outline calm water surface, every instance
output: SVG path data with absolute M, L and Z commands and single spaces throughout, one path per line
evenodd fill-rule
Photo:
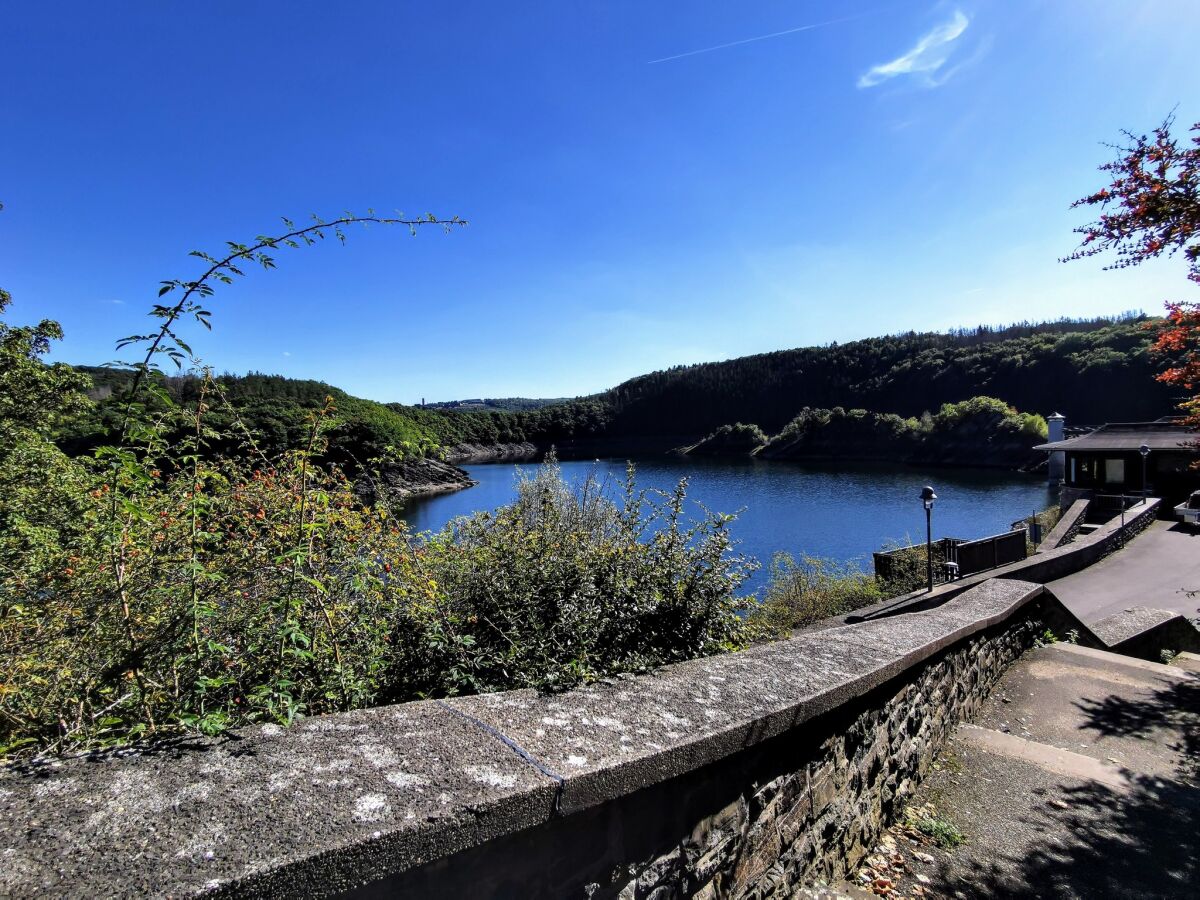
M 681 477 L 689 478 L 689 510 L 700 517 L 699 503 L 715 512 L 739 513 L 731 531 L 740 542 L 740 550 L 765 564 L 744 589 L 747 593 L 764 585 L 768 561 L 778 551 L 847 560 L 855 559 L 870 571 L 870 553 L 890 541 L 925 541 L 924 511 L 918 496 L 922 485 L 933 484 L 939 497 L 933 512 L 933 535 L 971 539 L 1007 530 L 1012 522 L 1050 505 L 1055 499 L 1041 477 L 989 470 L 946 469 L 936 470 L 874 464 L 823 464 L 729 460 L 681 460 L 660 458 L 636 460 L 638 488 L 671 490 Z M 471 465 L 465 467 L 479 485 L 459 492 L 412 500 L 403 512 L 414 531 L 437 530 L 455 517 L 494 508 L 513 501 L 517 468 L 533 469 L 536 463 Z M 576 482 L 593 473 L 619 484 L 624 475 L 625 459 L 561 462 L 563 477 Z

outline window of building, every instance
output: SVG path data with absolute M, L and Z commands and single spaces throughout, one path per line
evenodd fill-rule
M 1099 468 L 1098 461 L 1092 457 L 1071 457 L 1071 484 L 1086 485 L 1095 483 L 1099 477 Z
M 1182 454 L 1168 453 L 1152 453 L 1150 458 L 1151 470 L 1164 474 L 1176 474 L 1187 473 L 1196 460 L 1196 456 L 1187 456 Z
M 1104 460 L 1104 480 L 1106 484 L 1123 484 L 1125 481 L 1125 460 L 1120 458 L 1108 458 Z

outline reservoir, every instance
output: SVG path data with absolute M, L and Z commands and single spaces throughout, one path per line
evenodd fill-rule
M 933 485 L 938 496 L 933 512 L 933 536 L 973 539 L 1008 530 L 1013 522 L 1056 503 L 1057 491 L 1047 487 L 1044 476 L 985 469 L 929 469 L 873 463 L 800 463 L 746 459 L 701 460 L 657 457 L 635 460 L 638 489 L 670 491 L 682 477 L 688 479 L 688 510 L 694 519 L 702 516 L 700 505 L 712 511 L 738 514 L 730 532 L 740 542 L 738 550 L 757 559 L 763 566 L 742 589 L 748 594 L 766 584 L 770 560 L 777 551 L 856 562 L 866 571 L 871 571 L 870 554 L 889 543 L 925 542 L 925 514 L 918 494 L 925 484 Z M 497 508 L 514 500 L 517 469 L 533 470 L 538 463 L 464 465 L 478 485 L 455 493 L 413 498 L 402 512 L 413 531 L 438 530 L 455 517 Z M 591 474 L 610 480 L 616 497 L 625 475 L 625 459 L 560 462 L 563 478 L 576 483 Z

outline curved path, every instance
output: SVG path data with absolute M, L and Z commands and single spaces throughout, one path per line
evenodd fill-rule
M 1200 530 L 1167 521 L 1156 521 L 1125 547 L 1090 567 L 1046 585 L 1081 621 L 1090 624 L 1133 607 L 1146 607 L 1177 612 L 1189 617 L 1200 615 L 1200 594 L 1189 597 L 1187 591 L 1200 591 Z

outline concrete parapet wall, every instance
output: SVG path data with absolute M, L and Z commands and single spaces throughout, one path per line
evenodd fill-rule
M 1085 498 L 1076 501 L 1064 511 L 1055 526 L 1046 536 L 1035 552 L 1042 553 L 1070 543 L 1074 540 L 1085 521 L 1089 503 Z
M 1200 632 L 1190 619 L 1174 611 L 1142 607 L 1131 607 L 1092 624 L 1091 631 L 1102 640 L 1101 646 L 1114 652 L 1155 662 L 1161 661 L 1164 650 L 1172 653 L 1200 651 Z
M 1043 627 L 1047 603 L 1040 585 L 993 579 L 928 612 L 831 629 L 736 653 L 676 664 L 649 675 L 613 679 L 555 696 L 525 691 L 405 704 L 242 731 L 224 740 L 197 740 L 157 751 L 53 762 L 6 771 L 0 778 L 0 896 L 190 895 L 200 893 L 236 896 L 471 896 L 554 897 L 785 896 L 807 878 L 844 874 L 925 770 L 937 745 Z
M 1095 495 L 1096 491 L 1091 489 L 1083 488 L 1075 488 L 1064 484 L 1060 490 L 1059 503 L 1061 510 L 1066 510 L 1080 500 L 1089 500 Z
M 1118 517 L 1098 528 L 1093 532 L 1023 561 L 991 571 L 993 577 L 1018 579 L 1042 584 L 1082 570 L 1122 547 L 1155 521 L 1161 501 L 1155 497 L 1132 508 L 1122 518 Z
M 1026 559 L 935 586 L 932 591 L 922 589 L 860 609 L 844 617 L 847 624 L 916 610 L 933 608 L 994 578 L 1014 579 L 1043 584 L 1082 570 L 1123 546 L 1155 521 L 1162 501 L 1157 498 L 1149 498 L 1144 502 L 1130 509 L 1122 520 L 1118 517 L 1100 526 L 1094 531 L 1053 548 L 1046 547 Z

